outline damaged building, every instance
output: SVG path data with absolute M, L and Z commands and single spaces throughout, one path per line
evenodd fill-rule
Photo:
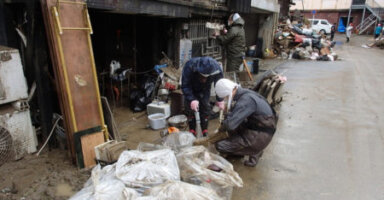
M 280 7 L 277 0 L 212 0 L 208 1 L 196 0 L 123 0 L 119 1 L 103 0 L 72 1 L 56 0 L 31 1 L 27 0 L 6 0 L 0 2 L 0 42 L 2 63 L 11 59 L 19 63 L 19 73 L 11 82 L 2 77 L 0 84 L 0 94 L 8 95 L 3 88 L 18 88 L 16 82 L 25 80 L 23 94 L 15 99 L 5 102 L 1 101 L 2 117 L 16 110 L 9 111 L 12 102 L 20 102 L 24 106 L 20 112 L 28 111 L 24 120 L 29 122 L 27 133 L 16 133 L 12 131 L 12 124 L 2 120 L 0 125 L 4 130 L 1 135 L 15 141 L 18 134 L 29 134 L 26 153 L 33 153 L 47 141 L 49 148 L 64 144 L 68 146 L 73 162 L 79 166 L 92 166 L 94 162 L 93 153 L 89 158 L 84 148 L 88 145 L 88 150 L 108 139 L 108 135 L 101 134 L 108 131 L 113 137 L 114 127 L 106 111 L 105 102 L 98 98 L 105 97 L 111 108 L 132 107 L 132 95 L 145 86 L 148 79 L 156 80 L 154 67 L 167 63 L 179 69 L 190 57 L 209 56 L 225 64 L 225 55 L 222 47 L 211 38 L 212 30 L 206 27 L 207 22 L 225 25 L 230 14 L 236 12 L 245 19 L 246 46 L 256 45 L 256 55 L 261 59 L 263 50 L 271 47 Z M 82 142 L 82 138 L 90 133 L 102 133 L 89 143 Z M 54 125 L 62 131 L 55 131 L 54 135 L 60 132 L 64 139 L 49 139 Z M 2 162 L 7 160 L 12 149 L 0 153 Z M 7 149 L 19 148 L 11 144 Z M 65 33 L 74 33 L 66 39 Z M 86 43 L 89 32 L 90 41 Z M 87 60 L 91 63 L 87 69 Z M 87 34 L 78 35 L 82 31 Z M 71 66 L 79 66 L 74 70 Z M 7 60 L 9 53 L 11 57 Z

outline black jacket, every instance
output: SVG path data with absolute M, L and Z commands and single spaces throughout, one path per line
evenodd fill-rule
M 243 26 L 244 26 L 244 19 L 240 18 L 235 21 L 234 21 L 229 30 L 227 34 L 220 36 L 217 37 L 217 41 L 222 45 L 226 47 L 227 57 L 241 57 L 245 56 L 245 49 L 246 51 L 245 42 L 245 34 Z

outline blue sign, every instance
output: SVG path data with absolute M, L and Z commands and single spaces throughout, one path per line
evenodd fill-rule
M 312 13 L 313 15 L 316 14 L 316 10 L 313 10 Z

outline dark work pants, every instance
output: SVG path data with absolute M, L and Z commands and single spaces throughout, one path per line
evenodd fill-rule
M 199 106 L 200 122 L 202 131 L 207 130 L 208 128 L 208 119 L 210 114 L 211 108 L 210 104 L 209 103 L 209 96 L 207 97 L 205 97 L 197 99 L 199 102 Z M 191 110 L 190 106 L 191 102 L 190 101 L 186 101 L 185 104 L 185 113 L 188 119 L 188 123 L 190 130 L 196 130 L 196 124 L 195 115 L 195 111 Z
M 330 40 L 333 41 L 334 39 L 334 33 L 331 33 L 331 37 Z
M 229 132 L 230 136 L 229 138 L 216 142 L 216 149 L 221 153 L 231 154 L 236 155 L 251 155 L 249 156 L 255 155 L 259 153 L 264 149 L 265 149 L 272 139 L 273 135 L 269 133 L 247 129 L 247 128 L 240 127 L 233 132 Z
M 238 72 L 241 64 L 242 64 L 243 60 L 243 58 L 241 57 L 228 57 L 227 60 L 226 72 Z

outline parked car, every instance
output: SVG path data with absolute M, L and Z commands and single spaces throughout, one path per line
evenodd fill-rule
M 309 22 L 310 20 L 312 26 L 312 30 L 320 34 L 324 33 L 325 34 L 329 34 L 331 33 L 331 29 L 332 25 L 325 19 L 309 19 Z

